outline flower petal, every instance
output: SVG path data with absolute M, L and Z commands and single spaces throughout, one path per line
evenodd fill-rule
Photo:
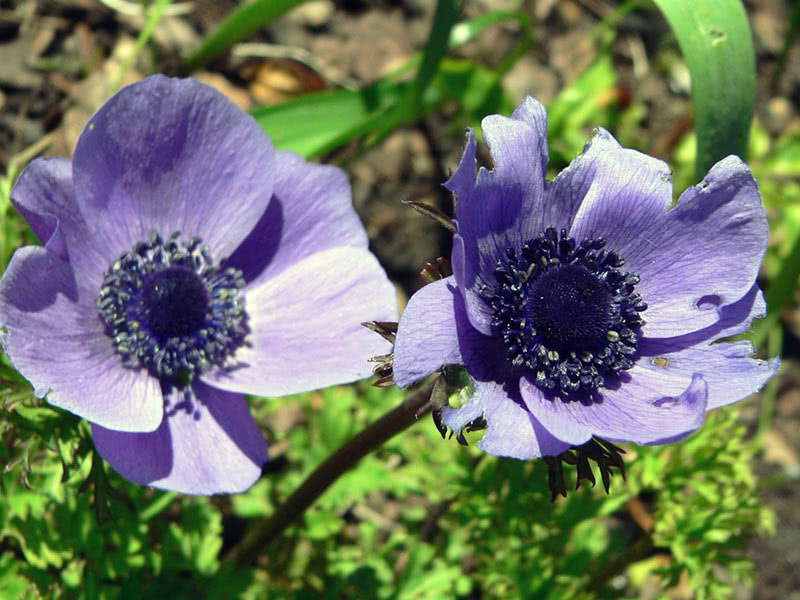
M 202 378 L 211 384 L 230 391 L 267 396 L 285 395 L 353 381 L 369 376 L 373 370 L 368 358 L 389 352 L 390 345 L 378 335 L 362 326 L 362 322 L 370 320 L 395 320 L 397 313 L 395 291 L 374 256 L 366 250 L 355 248 L 337 248 L 314 254 L 285 270 L 278 276 L 247 290 L 246 302 L 252 334 L 247 338 L 249 344 L 239 349 L 234 357 L 236 364 L 232 369 L 213 372 Z
M 755 281 L 767 244 L 768 224 L 756 183 L 746 165 L 738 157 L 731 156 L 716 164 L 701 183 L 682 194 L 676 207 L 667 213 L 666 218 L 642 228 L 638 242 L 619 250 L 628 262 L 626 267 L 640 275 L 641 281 L 637 289 L 649 307 L 643 315 L 646 322 L 642 333 L 648 337 L 672 337 L 701 329 L 717 322 L 724 307 L 737 301 L 749 292 Z
M 754 319 L 766 316 L 766 305 L 763 294 L 756 283 L 746 295 L 738 301 L 722 307 L 719 311 L 719 320 L 709 327 L 678 337 L 666 339 L 678 342 L 686 347 L 704 342 L 709 342 L 743 333 L 749 329 L 751 324 Z M 645 338 L 640 341 L 646 345 L 651 338 Z M 656 343 L 662 338 L 652 338 Z
M 570 445 L 555 438 L 537 421 L 535 417 L 516 401 L 512 399 L 501 384 L 490 382 L 475 382 L 475 394 L 469 402 L 458 409 L 446 408 L 442 410 L 442 416 L 445 424 L 454 431 L 458 432 L 470 422 L 481 417 L 487 420 L 487 428 L 477 446 L 484 451 L 497 456 L 505 456 L 524 460 L 546 456 L 555 456 L 568 449 Z
M 272 195 L 274 176 L 274 152 L 268 138 L 254 120 L 213 88 L 190 79 L 178 80 L 156 75 L 124 88 L 104 104 L 85 127 L 76 145 L 73 162 L 76 198 L 91 234 L 91 242 L 101 248 L 110 262 L 154 231 L 166 236 L 177 230 L 185 237 L 199 236 L 209 246 L 216 260 L 228 257 L 246 237 L 264 213 Z
M 631 370 L 629 381 L 625 381 L 616 389 L 603 389 L 589 405 L 578 401 L 565 401 L 558 398 L 550 399 L 535 385 L 523 378 L 520 383 L 522 397 L 528 409 L 554 437 L 574 445 L 585 444 L 593 435 L 612 442 L 633 442 L 645 445 L 669 443 L 690 434 L 702 425 L 707 404 L 708 386 L 701 375 L 694 374 L 688 386 L 678 395 L 673 396 L 654 385 L 654 381 Z
M 634 150 L 621 148 L 608 131 L 599 128 L 588 147 L 551 186 L 548 197 L 550 211 L 568 210 L 580 202 L 569 232 L 578 242 L 586 237 L 607 239 L 607 249 L 617 251 L 627 260 L 629 249 L 642 242 L 641 234 L 654 220 L 663 221 L 672 200 L 672 189 L 669 167 L 663 162 Z
M 778 359 L 767 361 L 750 358 L 754 350 L 749 342 L 723 343 L 715 340 L 740 334 L 748 329 L 752 320 L 766 315 L 766 306 L 761 292 L 755 284 L 744 298 L 721 309 L 719 322 L 699 331 L 673 338 L 644 338 L 640 341 L 637 367 L 650 371 L 650 376 L 659 377 L 662 382 L 667 378 L 687 383 L 694 373 L 701 373 L 709 386 L 708 410 L 738 401 L 758 391 L 777 370 L 779 363 Z
M 127 431 L 151 431 L 159 427 L 163 414 L 163 399 L 158 383 L 144 371 L 125 368 L 104 331 L 97 312 L 94 294 L 78 287 L 71 266 L 44 248 L 28 246 L 16 250 L 0 283 L 0 341 L 11 362 L 32 383 L 36 397 L 46 397 L 48 402 L 108 428 Z
M 482 130 L 494 163 L 492 172 L 481 167 L 475 180 L 475 135 L 469 130 L 467 144 L 459 166 L 453 175 L 444 185 L 456 195 L 456 209 L 458 232 L 463 241 L 462 255 L 463 267 L 457 280 L 462 292 L 477 289 L 481 284 L 493 281 L 493 273 L 497 260 L 508 244 L 517 247 L 540 230 L 547 158 L 546 115 L 543 105 L 528 96 L 509 118 L 492 114 L 482 120 Z M 479 330 L 488 334 L 481 320 L 470 315 L 470 319 Z M 468 308 L 471 313 L 472 300 L 467 300 Z
M 263 463 L 267 460 L 267 445 L 250 413 L 245 398 L 195 382 L 190 392 L 172 392 L 169 396 L 166 417 L 156 431 L 149 433 L 131 433 L 112 431 L 96 425 L 92 428 L 95 445 L 99 453 L 120 475 L 135 483 L 191 494 L 237 493 L 246 490 L 260 477 Z
M 62 158 L 35 159 L 21 174 L 11 192 L 11 201 L 26 220 L 35 234 L 49 250 L 63 260 L 70 260 L 78 285 L 93 289 L 99 289 L 98 274 L 105 272 L 115 257 L 103 256 L 101 249 L 86 241 L 92 239 L 76 203 L 74 191 L 71 160 Z
M 646 348 L 648 353 L 657 352 L 653 356 L 637 361 L 641 368 L 650 372 L 655 376 L 679 377 L 688 382 L 694 374 L 700 374 L 708 385 L 708 396 L 707 411 L 739 401 L 756 392 L 776 373 L 779 363 L 777 358 L 767 361 L 750 358 L 754 351 L 752 344 L 745 342 L 704 344 L 685 348 L 678 345 L 671 345 L 669 340 L 659 340 L 659 344 L 649 343 Z
M 459 348 L 454 303 L 463 301 L 459 292 L 455 286 L 453 276 L 426 285 L 414 294 L 409 301 L 400 319 L 394 349 L 393 370 L 395 383 L 399 387 L 405 387 L 425 377 L 441 367 L 450 364 L 463 364 Z
M 63 260 L 68 260 L 67 248 L 61 229 L 64 225 L 83 226 L 83 222 L 75 204 L 72 177 L 72 164 L 70 159 L 60 158 L 48 158 L 33 160 L 22 172 L 14 185 L 11 195 L 12 202 L 28 223 L 34 233 L 45 246 Z
M 368 242 L 365 230 L 353 208 L 349 184 L 344 171 L 335 167 L 313 164 L 290 152 L 276 152 L 272 168 L 276 174 L 274 195 L 267 210 L 249 236 L 230 258 L 228 264 L 242 270 L 246 280 L 251 282 L 257 275 L 261 281 L 272 277 L 311 254 L 331 248 L 344 246 L 367 248 Z
M 485 335 L 490 335 L 492 331 L 491 325 L 492 317 L 492 310 L 481 295 L 477 292 L 476 286 L 470 287 L 466 282 L 468 278 L 473 276 L 468 275 L 466 252 L 464 239 L 457 233 L 453 237 L 453 246 L 451 260 L 454 278 L 464 300 L 468 317 L 472 326 Z

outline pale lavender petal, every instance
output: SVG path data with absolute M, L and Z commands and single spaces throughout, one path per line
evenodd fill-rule
M 458 432 L 470 422 L 481 417 L 487 420 L 487 428 L 477 446 L 490 454 L 521 459 L 530 459 L 545 456 L 555 456 L 567 450 L 570 445 L 555 438 L 537 421 L 535 417 L 516 401 L 509 396 L 502 385 L 492 382 L 476 382 L 474 395 L 467 404 L 457 409 L 445 408 L 442 412 L 444 423 L 453 431 Z
M 91 243 L 92 239 L 75 200 L 71 160 L 60 158 L 35 159 L 20 175 L 11 193 L 11 201 L 29 224 L 32 230 L 47 248 L 63 260 L 70 260 L 79 285 L 96 289 L 99 284 L 99 275 L 107 269 L 115 257 L 104 256 L 102 250 Z
M 676 207 L 668 212 L 665 218 L 642 227 L 638 240 L 618 250 L 626 259 L 626 268 L 639 274 L 642 280 L 636 288 L 650 308 L 643 314 L 646 323 L 642 332 L 649 337 L 672 337 L 705 328 L 717 322 L 722 308 L 739 300 L 750 291 L 755 281 L 767 244 L 768 224 L 756 183 L 746 165 L 739 158 L 731 156 L 716 164 L 701 184 L 687 190 L 681 196 Z
M 83 221 L 77 209 L 74 197 L 71 160 L 63 158 L 46 158 L 33 160 L 20 175 L 12 189 L 11 200 L 15 207 L 25 218 L 34 233 L 45 246 L 64 260 L 68 260 L 68 253 L 62 230 L 66 225 L 83 229 Z
M 251 333 L 247 340 L 249 344 L 240 348 L 234 356 L 235 366 L 228 370 L 213 371 L 202 378 L 207 382 L 222 389 L 263 396 L 285 395 L 353 381 L 371 375 L 373 365 L 367 359 L 390 351 L 390 344 L 360 324 L 365 321 L 391 321 L 397 318 L 395 290 L 373 255 L 360 248 L 336 248 L 315 254 L 285 270 L 278 276 L 247 291 L 246 300 Z
M 538 233 L 541 217 L 547 158 L 546 117 L 544 106 L 528 96 L 509 118 L 498 115 L 487 116 L 482 122 L 482 130 L 493 160 L 493 170 L 479 169 L 476 181 L 473 177 L 475 165 L 475 148 L 474 135 L 470 130 L 467 144 L 460 165 L 445 187 L 455 193 L 458 232 L 463 241 L 463 267 L 457 279 L 462 292 L 476 289 L 483 283 L 491 281 L 496 262 L 508 245 L 519 248 L 525 241 Z M 487 333 L 479 316 L 470 315 L 471 322 L 480 330 Z M 468 311 L 472 313 L 472 299 L 467 299 Z
M 540 230 L 553 226 L 559 232 L 563 227 L 569 231 L 580 206 L 596 178 L 601 175 L 597 170 L 605 164 L 604 155 L 608 152 L 616 153 L 622 148 L 606 129 L 598 128 L 590 142 L 586 143 L 581 154 L 571 161 L 569 165 L 557 175 L 555 179 L 546 186 L 542 220 Z
M 661 389 L 645 374 L 631 370 L 629 380 L 622 383 L 615 389 L 603 388 L 591 402 L 567 401 L 558 398 L 550 399 L 538 388 L 525 379 L 521 380 L 520 387 L 523 399 L 527 407 L 546 429 L 557 438 L 572 445 L 580 445 L 594 436 L 613 442 L 633 442 L 646 445 L 669 443 L 690 434 L 702 425 L 707 404 L 708 386 L 701 375 L 694 374 L 686 389 L 673 395 L 668 391 Z
M 46 397 L 48 402 L 108 428 L 129 431 L 152 431 L 158 427 L 163 416 L 162 395 L 158 382 L 143 371 L 124 368 L 109 337 L 105 334 L 96 309 L 94 292 L 79 288 L 70 265 L 43 247 L 23 247 L 15 252 L 0 282 L 0 341 L 11 362 L 32 383 L 36 397 Z
M 698 372 L 708 384 L 708 410 L 737 402 L 758 391 L 777 372 L 779 363 L 777 358 L 768 361 L 751 358 L 754 350 L 750 342 L 706 344 L 671 351 L 669 340 L 665 340 L 660 343 L 661 351 L 654 355 L 640 359 L 637 363 L 643 369 L 651 372 L 654 378 L 660 376 L 680 377 L 687 382 Z M 656 350 L 656 344 L 649 344 L 647 348 L 648 353 Z
M 567 171 L 563 182 L 556 179 L 547 198 L 554 205 L 549 208 L 555 213 L 560 206 L 571 207 L 578 197 L 582 197 L 568 234 L 576 240 L 603 237 L 607 242 L 607 249 L 617 251 L 627 260 L 629 254 L 641 241 L 641 234 L 655 221 L 663 221 L 672 200 L 672 187 L 669 168 L 665 163 L 634 150 L 621 148 L 607 131 L 599 129 L 589 147 Z M 563 199 L 552 192 L 553 187 L 564 195 Z M 626 263 L 625 269 L 634 270 Z
M 452 276 L 426 285 L 411 297 L 400 319 L 394 349 L 393 371 L 395 384 L 399 387 L 405 387 L 425 377 L 441 367 L 450 364 L 463 364 L 459 348 L 454 303 L 462 301 Z
M 92 429 L 95 446 L 100 454 L 120 475 L 133 482 L 189 494 L 239 493 L 247 489 L 261 476 L 262 466 L 267 459 L 267 447 L 264 438 L 249 412 L 247 401 L 241 395 L 224 392 L 195 381 L 190 391 L 182 392 L 174 391 L 169 394 L 165 417 L 159 429 L 150 433 L 130 433 L 114 431 L 95 425 Z
M 156 75 L 123 89 L 104 104 L 84 128 L 75 148 L 73 167 L 76 199 L 90 230 L 91 240 L 112 261 L 155 231 L 165 236 L 179 230 L 186 239 L 197 235 L 208 245 L 217 260 L 228 257 L 246 237 L 264 213 L 272 195 L 274 176 L 274 152 L 267 136 L 254 120 L 213 88 L 190 79 L 176 80 Z
M 275 172 L 274 195 L 267 210 L 249 236 L 230 258 L 228 265 L 241 269 L 248 283 L 256 278 L 263 282 L 311 254 L 332 248 L 345 246 L 367 248 L 368 242 L 365 230 L 353 208 L 349 186 L 345 173 L 336 167 L 313 164 L 290 152 L 276 152 L 272 168 Z
M 669 387 L 687 385 L 694 373 L 700 373 L 709 384 L 708 410 L 740 400 L 758 391 L 776 371 L 779 365 L 779 360 L 764 361 L 752 358 L 753 350 L 752 345 L 746 342 L 730 343 L 713 343 L 717 340 L 742 333 L 748 329 L 753 319 L 766 315 L 766 307 L 762 293 L 755 284 L 742 299 L 720 309 L 720 320 L 707 328 L 681 336 L 669 338 L 643 338 L 639 345 L 639 356 L 636 368 L 649 371 L 648 377 L 658 381 L 658 385 Z
M 681 336 L 667 339 L 684 347 L 707 341 L 712 341 L 741 334 L 749 329 L 753 320 L 766 316 L 767 309 L 763 294 L 755 282 L 749 292 L 741 299 L 736 302 L 722 307 L 719 311 L 719 320 L 709 327 Z M 642 348 L 648 344 L 649 338 L 644 337 L 642 341 Z M 661 338 L 653 338 L 653 341 L 658 342 Z

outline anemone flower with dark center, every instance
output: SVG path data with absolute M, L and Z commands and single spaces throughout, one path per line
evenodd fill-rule
M 244 395 L 278 396 L 351 381 L 370 375 L 369 356 L 387 351 L 388 344 L 360 326 L 361 321 L 393 319 L 396 309 L 394 289 L 367 246 L 367 236 L 353 209 L 345 174 L 336 168 L 310 164 L 289 152 L 276 152 L 256 122 L 218 92 L 198 82 L 154 76 L 120 90 L 91 119 L 78 139 L 73 159 L 37 159 L 21 175 L 12 192 L 12 200 L 44 245 L 17 249 L 0 283 L 0 341 L 11 362 L 33 385 L 35 394 L 90 421 L 97 450 L 120 474 L 132 481 L 187 493 L 205 494 L 244 491 L 258 478 L 267 455 L 265 441 L 249 412 Z
M 452 257 L 453 275 L 425 286 L 411 298 L 398 326 L 393 365 L 395 382 L 403 388 L 445 365 L 463 365 L 475 390 L 464 406 L 443 408 L 442 421 L 456 433 L 478 420 L 487 426 L 478 446 L 489 453 L 523 459 L 556 455 L 596 437 L 607 441 L 658 444 L 677 440 L 701 426 L 706 411 L 740 400 L 759 389 L 775 372 L 778 363 L 752 359 L 750 343 L 718 341 L 746 330 L 754 318 L 765 315 L 765 303 L 755 281 L 767 243 L 767 221 L 756 184 L 744 162 L 732 155 L 715 165 L 700 184 L 684 192 L 673 209 L 670 171 L 663 162 L 620 146 L 609 133 L 600 128 L 578 158 L 549 184 L 545 180 L 547 153 L 545 109 L 539 102 L 527 97 L 509 118 L 493 114 L 482 121 L 482 130 L 494 163 L 494 170 L 476 169 L 476 140 L 470 130 L 462 160 L 445 187 L 456 195 L 456 215 Z

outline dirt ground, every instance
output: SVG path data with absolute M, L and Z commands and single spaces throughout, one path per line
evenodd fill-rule
M 86 119 L 109 96 L 112 84 L 129 65 L 123 83 L 154 70 L 174 72 L 179 57 L 194 46 L 238 2 L 203 0 L 174 4 L 154 34 L 154 42 L 133 63 L 128 58 L 144 22 L 140 3 L 127 0 L 0 0 L 0 163 L 4 170 L 14 156 L 68 155 Z M 301 6 L 195 76 L 225 92 L 243 108 L 268 104 L 328 86 L 355 86 L 376 80 L 424 46 L 435 2 L 422 0 L 315 0 Z M 427 260 L 449 254 L 449 238 L 441 228 L 400 203 L 403 198 L 430 202 L 448 210 L 449 199 L 439 184 L 459 160 L 464 130 L 451 128 L 446 110 L 397 131 L 380 145 L 354 159 L 347 148 L 325 159 L 348 170 L 356 208 L 364 221 L 375 253 L 408 295 L 419 286 L 418 271 Z M 779 526 L 774 537 L 753 540 L 750 551 L 758 566 L 759 581 L 750 599 L 800 599 L 800 498 L 800 381 L 798 329 L 787 326 L 782 374 L 773 423 L 756 468 L 764 483 L 763 500 L 777 512 Z M 638 137 L 652 143 L 642 150 L 668 160 L 681 134 L 691 127 L 688 75 L 665 22 L 652 11 L 631 13 L 617 27 L 612 53 L 620 88 L 647 106 L 647 116 L 636 124 Z M 523 7 L 535 23 L 535 45 L 505 77 L 504 84 L 515 102 L 528 93 L 547 103 L 591 62 L 598 52 L 591 36 L 597 24 L 619 4 L 610 0 L 526 0 Z M 800 113 L 800 43 L 790 48 L 782 70 L 778 69 L 791 7 L 791 0 L 754 0 L 746 2 L 757 53 L 757 116 L 772 137 L 797 124 Z M 490 66 L 498 64 L 519 37 L 519 27 L 503 23 L 488 30 L 455 52 Z M 464 18 L 512 8 L 518 3 L 509 0 L 465 0 Z M 744 416 L 754 428 L 759 414 L 757 403 L 749 402 Z

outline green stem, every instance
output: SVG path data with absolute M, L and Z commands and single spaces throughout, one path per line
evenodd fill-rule
M 224 558 L 225 563 L 243 566 L 253 564 L 264 550 L 266 545 L 275 539 L 326 491 L 328 487 L 366 455 L 379 447 L 390 438 L 415 424 L 421 415 L 427 413 L 433 383 L 428 383 L 410 396 L 400 405 L 393 409 L 348 441 L 316 468 L 283 504 L 277 508 L 269 519 L 258 522 L 251 526 L 240 543 L 233 548 Z

